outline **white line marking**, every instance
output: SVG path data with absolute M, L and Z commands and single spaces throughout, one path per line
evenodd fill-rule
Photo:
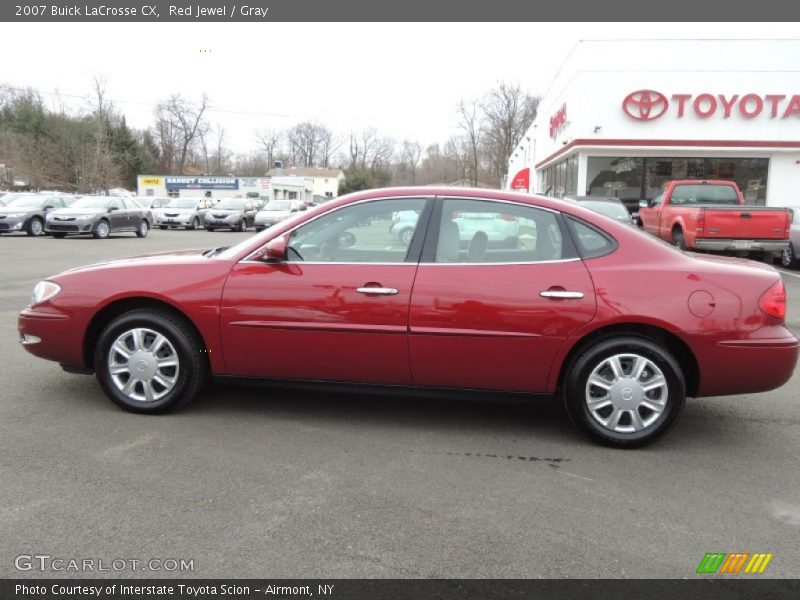
M 783 269 L 777 269 L 780 273 L 794 277 L 799 278 L 800 278 L 800 274 L 787 271 Z

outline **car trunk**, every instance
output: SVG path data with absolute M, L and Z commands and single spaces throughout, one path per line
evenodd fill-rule
M 789 222 L 785 210 L 766 207 L 748 207 L 703 207 L 704 218 L 703 232 L 699 237 L 726 239 L 787 239 Z

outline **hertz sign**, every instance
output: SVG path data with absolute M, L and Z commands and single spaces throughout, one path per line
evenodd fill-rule
M 787 119 L 800 117 L 800 95 L 772 94 L 761 95 L 753 93 L 739 94 L 722 94 L 702 93 L 697 95 L 680 93 L 672 94 L 670 98 L 659 92 L 652 90 L 637 90 L 627 95 L 622 102 L 622 109 L 630 118 L 643 121 L 654 120 L 671 111 L 678 119 L 690 114 L 702 119 L 714 117 L 729 118 L 735 114 L 747 119 L 753 119 L 758 117 Z

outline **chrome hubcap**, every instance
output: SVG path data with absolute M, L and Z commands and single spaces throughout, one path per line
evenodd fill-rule
M 791 266 L 794 259 L 793 252 L 791 247 L 786 247 L 782 252 L 782 262 L 783 266 Z
M 107 236 L 109 230 L 108 225 L 104 222 L 102 222 L 97 225 L 97 231 L 100 236 L 103 237 Z
M 110 374 L 116 388 L 132 400 L 140 402 L 151 402 L 159 400 L 171 391 L 176 385 L 179 372 L 179 359 L 173 344 L 163 335 L 148 328 L 136 328 L 122 333 L 111 346 L 107 361 Z
M 657 365 L 647 358 L 634 354 L 618 354 L 605 359 L 597 365 L 588 378 L 585 391 L 585 402 L 593 419 L 602 426 L 617 433 L 633 433 L 641 431 L 653 425 L 665 411 L 668 395 L 668 388 L 666 379 Z
M 148 231 L 148 227 L 147 223 L 143 222 L 140 225 L 140 231 L 144 236 Z
M 41 223 L 38 219 L 34 219 L 31 223 L 31 230 L 33 234 L 37 236 L 41 234 L 43 228 Z

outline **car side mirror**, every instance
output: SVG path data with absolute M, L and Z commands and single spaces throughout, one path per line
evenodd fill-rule
M 285 260 L 288 244 L 288 236 L 283 235 L 273 239 L 267 244 L 263 259 L 270 262 L 280 262 Z
M 52 205 L 48 205 L 44 207 L 44 209 L 45 211 L 53 209 L 55 207 Z
M 118 207 L 114 206 L 110 206 L 108 209 L 108 213 L 110 213 L 114 211 L 118 210 Z
M 298 210 L 302 211 L 306 211 L 308 207 L 304 205 Z
M 639 207 L 642 208 L 647 208 L 651 205 L 650 204 L 647 200 L 640 200 L 639 203 Z

